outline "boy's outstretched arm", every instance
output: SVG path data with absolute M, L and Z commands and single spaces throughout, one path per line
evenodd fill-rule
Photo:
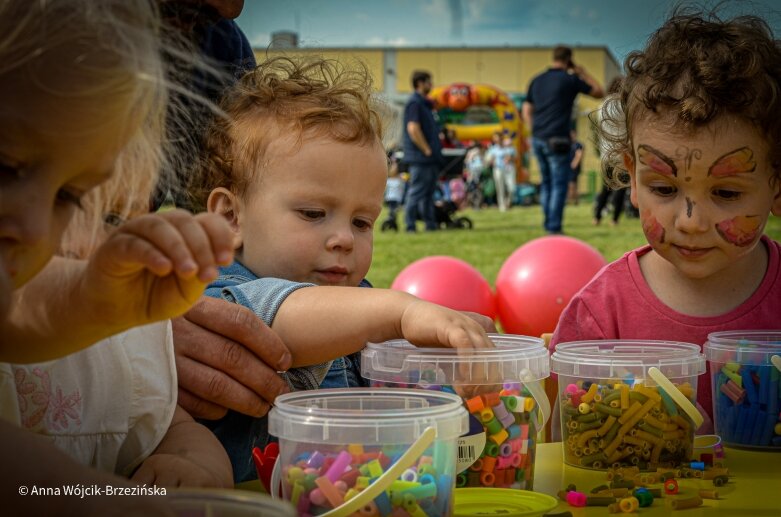
M 152 455 L 145 460 L 131 478 L 135 482 L 152 486 L 177 487 L 181 486 L 229 488 L 233 488 L 233 476 L 230 461 L 225 450 L 215 436 L 204 426 L 195 422 L 191 416 L 178 405 L 168 430 Z
M 42 362 L 75 352 L 100 340 L 129 328 L 182 315 L 199 298 L 208 282 L 217 276 L 217 266 L 232 262 L 231 234 L 225 220 L 212 214 L 192 215 L 179 209 L 168 212 L 144 215 L 126 223 L 113 232 L 87 261 L 56 258 L 35 278 L 16 294 L 8 320 L 0 325 L 0 361 L 21 363 Z
M 425 301 L 407 293 L 396 290 L 317 286 L 302 288 L 289 295 L 278 311 L 272 326 L 292 353 L 292 366 L 304 366 L 314 364 L 359 351 L 369 342 L 380 342 L 391 339 L 403 338 L 418 346 L 464 348 L 491 348 L 493 344 L 486 333 L 483 325 L 468 315 Z

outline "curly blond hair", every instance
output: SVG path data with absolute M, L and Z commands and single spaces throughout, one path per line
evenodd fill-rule
M 268 144 L 281 135 L 291 133 L 298 135 L 298 146 L 309 136 L 326 136 L 336 141 L 362 145 L 382 141 L 384 120 L 388 107 L 373 93 L 371 76 L 363 63 L 357 61 L 348 67 L 335 60 L 316 57 L 294 58 L 282 56 L 264 61 L 254 70 L 247 73 L 225 93 L 219 107 L 226 115 L 216 118 L 207 133 L 199 168 L 189 189 L 196 210 L 204 210 L 210 191 L 223 186 L 238 195 L 243 195 L 248 187 L 262 171 Z
M 600 111 L 599 123 L 600 137 L 604 142 L 603 171 L 611 167 L 624 172 L 623 154 L 633 155 L 632 131 L 633 125 L 649 116 L 658 115 L 670 121 L 672 131 L 683 132 L 694 131 L 725 115 L 733 115 L 749 122 L 766 138 L 770 148 L 769 160 L 774 170 L 773 182 L 781 180 L 781 56 L 781 46 L 764 20 L 755 16 L 742 16 L 722 21 L 715 12 L 702 13 L 683 7 L 678 9 L 650 38 L 644 50 L 631 52 L 625 61 L 626 76 L 617 92 L 607 98 Z M 615 187 L 626 186 L 627 175 L 619 173 L 605 179 Z

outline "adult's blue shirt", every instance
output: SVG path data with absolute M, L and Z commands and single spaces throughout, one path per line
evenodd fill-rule
M 416 91 L 409 99 L 405 106 L 403 124 L 403 140 L 404 162 L 414 164 L 439 164 L 441 159 L 441 144 L 439 138 L 439 128 L 433 114 L 433 103 Z M 432 152 L 428 157 L 417 147 L 408 134 L 407 127 L 408 122 L 415 122 L 419 124 L 423 134 Z
M 545 139 L 553 137 L 570 137 L 570 125 L 574 100 L 579 93 L 589 94 L 592 87 L 577 75 L 569 73 L 565 69 L 550 68 L 546 71 L 535 77 L 531 82 L 528 88 L 526 101 L 533 105 L 533 120 L 532 135 L 536 138 Z

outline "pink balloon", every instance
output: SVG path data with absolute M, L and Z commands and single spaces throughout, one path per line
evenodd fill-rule
M 477 312 L 493 319 L 496 315 L 494 297 L 489 283 L 475 268 L 463 260 L 446 256 L 431 256 L 416 261 L 410 264 L 400 272 L 393 282 L 391 288 L 407 292 L 425 300 L 445 306 L 455 310 Z
M 505 331 L 509 333 L 535 336 L 554 331 L 560 315 L 573 296 L 592 279 L 595 274 L 606 264 L 604 257 L 590 245 L 575 238 L 563 236 L 548 236 L 533 240 L 516 249 L 504 263 L 499 271 L 496 284 L 496 303 L 498 316 Z

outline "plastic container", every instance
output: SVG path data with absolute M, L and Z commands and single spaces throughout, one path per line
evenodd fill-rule
M 269 496 L 241 490 L 215 489 L 202 489 L 188 488 L 186 489 L 172 489 L 167 492 L 167 500 L 177 516 L 184 517 L 296 517 L 296 512 L 292 505 L 286 501 L 274 500 Z
M 378 387 L 406 387 L 455 393 L 461 396 L 470 416 L 469 434 L 459 439 L 456 487 L 486 487 L 532 489 L 537 435 L 550 413 L 550 406 L 539 381 L 549 376 L 549 358 L 542 339 L 532 337 L 491 334 L 496 349 L 475 349 L 419 348 L 402 339 L 375 344 L 371 343 L 362 351 L 362 376 Z
M 296 507 L 299 515 L 318 515 L 336 509 L 331 515 L 352 515 L 357 510 L 388 516 L 399 506 L 412 515 L 445 516 L 452 514 L 457 438 L 467 431 L 467 414 L 457 396 L 445 393 L 400 389 L 329 389 L 291 393 L 278 397 L 269 416 L 269 432 L 279 438 L 280 452 L 277 461 L 280 469 L 283 496 Z M 348 510 L 357 501 L 361 501 L 359 508 Z
M 558 500 L 546 494 L 523 490 L 504 490 L 493 488 L 460 488 L 455 490 L 455 506 L 454 517 L 466 517 L 496 515 L 504 517 L 541 517 L 551 511 L 558 506 Z
M 781 358 L 778 367 L 772 363 L 773 356 L 781 356 L 781 331 L 730 331 L 710 334 L 703 348 L 710 367 L 715 429 L 726 446 L 753 448 L 771 451 L 781 451 L 781 371 Z
M 670 395 L 650 377 L 649 369 L 656 367 L 692 403 L 696 402 L 697 376 L 705 371 L 705 360 L 696 344 L 665 341 L 604 341 L 560 342 L 551 357 L 551 370 L 559 376 L 558 401 L 560 409 L 564 460 L 569 465 L 601 470 L 614 466 L 634 465 L 643 470 L 652 470 L 659 466 L 674 465 L 690 460 L 695 430 L 692 421 L 673 398 L 679 394 Z

